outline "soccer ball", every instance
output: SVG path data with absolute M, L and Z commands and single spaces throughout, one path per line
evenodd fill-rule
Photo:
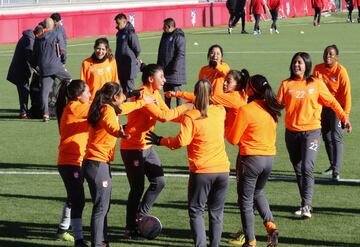
M 153 239 L 154 239 L 160 234 L 162 230 L 162 226 L 160 221 L 157 217 L 148 215 L 150 216 L 145 216 L 141 218 L 138 224 L 138 229 L 140 234 L 144 237 L 150 240 Z

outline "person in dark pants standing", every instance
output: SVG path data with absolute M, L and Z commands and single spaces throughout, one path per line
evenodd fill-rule
M 262 34 L 261 33 L 260 26 L 259 26 L 261 14 L 264 13 L 266 13 L 265 6 L 263 0 L 251 0 L 250 5 L 250 15 L 253 14 L 255 21 L 254 26 L 254 30 L 253 34 L 256 35 Z
M 276 149 L 275 145 L 276 139 L 276 131 L 278 120 L 281 115 L 282 105 L 278 103 L 276 96 L 271 87 L 267 79 L 261 75 L 253 75 L 248 81 L 246 88 L 246 92 L 249 97 L 248 104 L 240 108 L 233 125 L 227 136 L 230 143 L 239 145 L 239 152 L 236 167 L 237 182 L 238 204 L 240 208 L 242 225 L 244 230 L 245 238 L 245 243 L 241 246 L 246 247 L 256 246 L 256 241 L 254 231 L 254 205 L 258 210 L 268 235 L 267 247 L 273 247 L 277 246 L 279 233 L 267 200 L 262 192 L 267 182 L 272 170 L 272 166 Z M 237 244 L 240 240 L 234 239 L 230 244 Z
M 230 15 L 228 25 L 228 33 L 231 34 L 233 29 L 240 19 L 241 17 L 241 22 L 242 27 L 241 32 L 243 34 L 247 34 L 247 32 L 245 30 L 245 10 L 246 0 L 227 0 L 226 2 L 226 6 L 228 10 Z
M 115 56 L 117 64 L 119 80 L 125 95 L 129 97 L 129 92 L 135 89 L 135 79 L 137 75 L 140 71 L 140 66 L 141 62 L 138 57 L 139 57 L 141 49 L 138 37 L 132 24 L 128 22 L 125 14 L 121 13 L 114 18 L 116 23 L 116 27 L 118 31 L 116 35 L 116 51 Z
M 173 18 L 168 18 L 164 20 L 163 27 L 163 33 L 160 42 L 158 52 L 157 64 L 163 67 L 164 74 L 166 81 L 163 87 L 164 92 L 171 91 L 181 91 L 181 86 L 186 84 L 186 68 L 185 53 L 186 47 L 185 34 L 180 28 L 176 28 L 176 24 Z M 165 98 L 165 102 L 168 107 L 171 108 L 171 98 Z M 176 98 L 177 107 L 182 104 L 181 98 Z
M 225 108 L 221 105 L 212 104 L 210 99 L 212 88 L 209 80 L 200 80 L 195 84 L 194 91 L 195 98 L 194 105 L 194 109 L 187 112 L 181 120 L 181 124 L 180 131 L 177 136 L 163 138 L 152 132 L 147 133 L 147 140 L 152 144 L 166 146 L 172 150 L 187 146 L 190 176 L 188 182 L 188 212 L 190 220 L 190 226 L 194 243 L 194 246 L 203 247 L 207 246 L 214 247 L 219 247 L 223 228 L 223 213 L 228 186 L 230 167 L 230 163 L 225 149 L 224 130 L 224 122 L 226 113 Z M 208 209 L 209 227 L 209 245 L 207 245 L 204 215 L 206 205 Z
M 268 0 L 267 3 L 267 5 L 269 9 L 271 15 L 272 21 L 271 27 L 270 30 L 270 34 L 274 33 L 273 32 L 273 29 L 278 35 L 279 33 L 279 32 L 277 28 L 276 21 L 277 23 L 278 14 L 278 10 L 280 6 L 280 0 Z
M 64 65 L 66 61 L 66 57 L 65 44 L 63 38 L 59 33 L 54 30 L 54 23 L 51 18 L 47 18 L 44 22 L 46 26 L 44 34 L 37 39 L 34 46 L 34 63 L 39 67 L 41 80 L 41 109 L 43 113 L 43 121 L 46 122 L 50 121 L 49 114 L 49 109 L 48 102 L 49 94 L 52 88 L 56 78 L 63 80 L 72 80 L 70 75 L 65 68 Z
M 310 1 L 312 2 L 312 7 L 314 8 L 315 12 L 314 17 L 313 24 L 316 28 L 316 26 L 320 26 L 321 12 L 322 8 L 323 10 L 324 5 L 324 1 L 322 0 L 314 0 Z
M 308 219 L 312 217 L 312 201 L 314 189 L 314 176 L 313 172 L 316 158 L 319 151 L 321 130 L 321 114 L 322 106 L 330 107 L 336 114 L 350 133 L 352 128 L 347 115 L 333 95 L 330 92 L 323 81 L 311 76 L 312 64 L 310 55 L 305 52 L 296 52 L 293 57 L 290 64 L 290 77 L 282 82 L 278 91 L 278 101 L 285 106 L 285 140 L 290 159 L 294 169 L 301 199 L 301 207 L 294 214 L 300 216 L 304 219 Z
M 43 30 L 42 26 L 39 25 L 33 30 L 30 29 L 23 31 L 22 36 L 19 40 L 16 46 L 14 54 L 8 71 L 7 78 L 8 81 L 16 85 L 18 93 L 19 99 L 20 108 L 19 119 L 28 119 L 28 102 L 30 89 L 29 80 L 32 74 L 33 70 L 31 65 L 31 61 L 33 53 L 33 49 L 35 40 L 35 37 L 41 35 Z
M 338 101 L 349 118 L 351 107 L 351 93 L 350 80 L 346 68 L 338 62 L 339 51 L 336 45 L 330 45 L 325 48 L 323 55 L 323 63 L 316 65 L 313 72 L 314 77 L 316 77 L 324 81 L 330 92 Z M 322 135 L 327 153 L 330 163 L 330 167 L 323 173 L 332 175 L 333 180 L 338 181 L 340 177 L 341 166 L 343 154 L 343 127 L 339 119 L 331 108 L 323 107 L 321 117 Z

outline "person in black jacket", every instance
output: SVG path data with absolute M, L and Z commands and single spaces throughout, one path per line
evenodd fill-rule
M 185 34 L 180 28 L 176 28 L 176 24 L 173 18 L 168 18 L 164 20 L 163 27 L 163 32 L 159 46 L 158 53 L 157 64 L 163 66 L 164 74 L 166 81 L 163 87 L 164 92 L 171 91 L 181 91 L 181 85 L 186 84 L 186 72 L 185 51 L 186 47 Z M 165 98 L 165 102 L 170 109 L 171 107 L 171 98 Z M 177 107 L 182 104 L 182 100 L 180 98 L 176 98 Z
M 118 31 L 116 35 L 117 36 L 116 47 L 116 51 L 115 56 L 117 64 L 119 80 L 123 90 L 123 92 L 127 97 L 131 91 L 135 89 L 135 79 L 137 75 L 140 71 L 141 60 L 138 58 L 141 50 L 139 40 L 134 28 L 132 24 L 128 22 L 125 14 L 121 13 L 114 18 L 116 23 L 116 27 Z
M 33 30 L 30 29 L 23 31 L 22 36 L 19 40 L 16 46 L 14 54 L 8 72 L 7 76 L 7 80 L 17 86 L 18 95 L 19 97 L 20 111 L 19 118 L 24 119 L 28 119 L 28 103 L 30 88 L 29 84 L 29 80 L 32 74 L 33 70 L 31 66 L 31 60 L 32 56 L 35 37 L 42 34 L 43 28 L 39 25 Z
M 226 6 L 229 12 L 230 16 L 228 24 L 228 33 L 231 34 L 233 29 L 241 17 L 242 26 L 242 30 L 241 33 L 243 34 L 247 34 L 247 32 L 245 30 L 245 10 L 246 0 L 227 0 L 226 2 Z
M 65 44 L 62 35 L 58 32 L 54 30 L 54 23 L 51 18 L 47 18 L 44 22 L 45 26 L 45 30 L 44 34 L 39 37 L 35 42 L 34 47 L 34 54 L 33 63 L 39 68 L 41 81 L 41 109 L 43 113 L 43 121 L 48 123 L 49 119 L 49 109 L 48 102 L 49 94 L 52 88 L 56 78 L 63 80 L 72 80 L 70 75 L 65 68 L 64 65 L 66 61 L 66 57 Z

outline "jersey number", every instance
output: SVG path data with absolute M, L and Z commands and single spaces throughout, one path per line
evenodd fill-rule
M 299 99 L 304 98 L 305 94 L 305 91 L 296 91 L 296 98 Z
M 311 142 L 310 145 L 309 149 L 312 150 L 317 151 L 319 147 L 319 144 L 316 142 Z

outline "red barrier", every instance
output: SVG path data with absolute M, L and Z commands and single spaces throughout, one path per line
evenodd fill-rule
M 61 13 L 66 31 L 69 38 L 75 38 L 87 36 L 114 35 L 116 32 L 113 18 L 119 13 L 122 12 L 128 16 L 129 21 L 133 23 L 137 32 L 148 31 L 158 31 L 162 29 L 162 21 L 168 17 L 173 17 L 176 21 L 178 27 L 185 28 L 226 25 L 228 22 L 229 15 L 224 2 L 218 2 L 214 3 L 208 3 L 185 5 L 130 8 L 128 9 L 119 9 L 92 11 L 85 11 L 67 12 Z M 15 43 L 21 37 L 23 30 L 33 28 L 41 21 L 52 13 L 43 13 L 41 14 L 5 15 L 0 15 L 0 43 Z M 279 12 L 281 17 L 295 17 L 309 15 L 313 15 L 314 12 L 311 5 L 311 0 L 282 0 Z M 325 0 L 327 9 L 331 5 L 329 0 Z M 249 13 L 249 4 L 247 4 L 247 13 Z M 250 15 L 245 18 L 250 22 Z

